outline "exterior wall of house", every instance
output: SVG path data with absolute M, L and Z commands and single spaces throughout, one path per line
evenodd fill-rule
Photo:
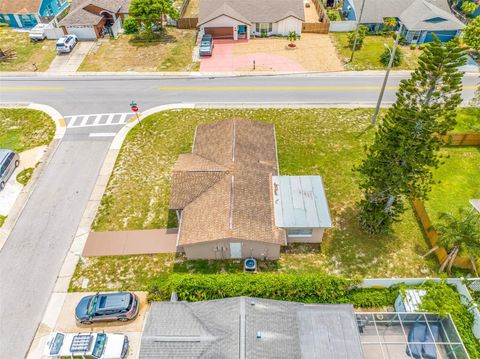
M 277 29 L 276 33 L 279 35 L 287 36 L 289 32 L 294 31 L 298 34 L 301 34 L 302 28 L 302 21 L 296 18 L 292 17 L 288 17 L 288 18 L 282 20 L 277 23 Z
M 246 258 L 253 257 L 257 259 L 277 259 L 280 254 L 280 245 L 254 241 L 248 241 L 236 239 L 224 239 L 226 240 L 211 241 L 197 244 L 183 245 L 186 257 L 189 259 L 231 259 L 230 243 L 241 243 L 242 258 Z
M 40 17 L 41 16 L 55 16 L 65 9 L 65 8 L 69 6 L 69 4 L 68 0 L 44 0 L 41 5 L 39 12 Z
M 295 243 L 321 243 L 323 238 L 324 230 L 324 228 L 313 228 L 312 235 L 310 236 L 301 237 L 295 236 L 287 236 L 287 240 L 288 244 Z
M 242 22 L 238 21 L 227 16 L 221 16 L 219 17 L 201 25 L 199 29 L 202 36 L 204 33 L 204 29 L 208 27 L 231 27 L 233 28 L 234 40 L 238 40 L 238 26 L 240 25 L 244 25 Z
M 15 28 L 31 28 L 35 26 L 41 20 L 37 14 L 0 14 L 0 22 L 8 23 L 10 27 Z

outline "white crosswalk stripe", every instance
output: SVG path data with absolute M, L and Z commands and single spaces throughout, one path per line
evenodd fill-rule
M 135 115 L 131 113 L 106 113 L 104 114 L 91 114 L 68 116 L 64 117 L 67 123 L 67 128 L 95 127 L 93 126 L 109 126 L 125 124 L 127 121 Z

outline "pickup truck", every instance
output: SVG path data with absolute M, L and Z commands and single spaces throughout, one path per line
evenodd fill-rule
M 128 336 L 121 334 L 94 333 L 92 332 L 86 333 L 66 333 L 54 332 L 48 337 L 44 352 L 44 355 L 50 358 L 61 358 L 66 357 L 71 358 L 94 359 L 122 359 L 126 358 L 129 346 Z

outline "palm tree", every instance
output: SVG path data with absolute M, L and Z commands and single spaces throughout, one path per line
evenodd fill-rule
M 470 210 L 463 208 L 459 212 L 460 214 L 459 218 L 450 213 L 443 212 L 439 216 L 440 221 L 435 227 L 439 235 L 439 245 L 431 249 L 425 256 L 429 255 L 442 246 L 447 250 L 448 255 L 441 265 L 439 271 L 442 272 L 446 269 L 450 272 L 452 265 L 459 253 L 465 254 L 469 257 L 475 272 L 478 275 L 476 267 L 476 261 L 480 256 L 480 216 L 474 209 Z
M 287 40 L 290 41 L 289 47 L 293 47 L 296 45 L 294 43 L 299 37 L 295 31 L 290 31 L 287 36 Z

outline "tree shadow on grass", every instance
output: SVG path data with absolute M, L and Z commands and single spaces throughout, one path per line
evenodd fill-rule
M 167 31 L 163 31 L 157 34 L 152 38 L 144 38 L 139 35 L 131 38 L 129 41 L 130 44 L 136 47 L 149 47 L 156 46 L 160 44 L 165 44 L 174 43 L 178 42 L 174 35 L 169 35 Z

